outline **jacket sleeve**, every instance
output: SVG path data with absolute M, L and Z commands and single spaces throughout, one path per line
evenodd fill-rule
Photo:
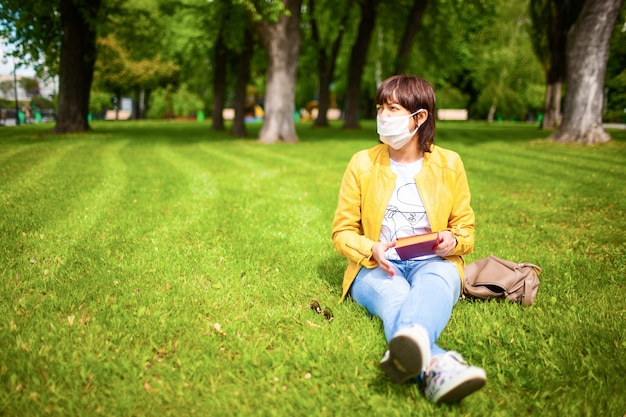
M 338 202 L 332 226 L 332 237 L 334 246 L 338 252 L 349 260 L 363 266 L 374 267 L 377 263 L 373 260 L 371 248 L 376 243 L 365 236 L 363 232 L 361 203 L 362 195 L 358 158 L 358 154 L 352 158 L 344 174 L 339 191 Z
M 448 230 L 450 230 L 457 240 L 457 245 L 452 254 L 453 255 L 465 255 L 473 252 L 474 242 L 474 238 L 475 216 L 470 204 L 471 199 L 467 177 L 463 163 L 459 157 L 455 171 L 454 192 L 454 201 L 448 223 Z

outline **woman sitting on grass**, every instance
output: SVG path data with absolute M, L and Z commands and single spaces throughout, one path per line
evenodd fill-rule
M 470 195 L 465 169 L 458 154 L 434 145 L 435 121 L 435 94 L 429 83 L 419 77 L 398 75 L 383 81 L 377 92 L 377 130 L 382 143 L 354 154 L 343 176 L 332 231 L 333 242 L 340 254 L 350 260 L 344 276 L 342 299 L 349 293 L 357 303 L 382 320 L 389 347 L 380 362 L 380 367 L 395 383 L 415 379 L 423 381 L 426 396 L 435 402 L 456 402 L 485 385 L 486 377 L 484 369 L 467 365 L 459 353 L 442 349 L 435 343 L 449 320 L 454 305 L 460 297 L 464 262 L 461 256 L 472 252 L 474 241 L 474 214 L 470 204 Z M 429 233 L 440 232 L 431 254 L 402 260 L 395 248 L 397 238 Z

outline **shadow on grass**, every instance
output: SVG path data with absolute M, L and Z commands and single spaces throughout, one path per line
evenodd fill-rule
M 14 128 L 2 129 L 3 133 L 0 139 L 0 145 L 8 145 L 46 143 L 56 143 L 68 141 L 87 140 L 110 141 L 123 140 L 138 144 L 169 144 L 182 145 L 209 142 L 256 141 L 261 127 L 261 123 L 253 123 L 248 126 L 248 135 L 244 137 L 233 136 L 229 127 L 224 131 L 213 131 L 210 124 L 187 121 L 95 121 L 90 124 L 91 130 L 85 132 L 69 134 L 57 134 L 53 132 L 54 124 L 50 123 L 39 125 L 27 125 Z
M 182 145 L 211 142 L 218 143 L 240 141 L 253 143 L 257 141 L 262 125 L 261 121 L 246 123 L 247 137 L 236 137 L 231 132 L 231 124 L 227 122 L 225 131 L 212 130 L 211 122 L 181 121 L 142 121 L 95 121 L 91 123 L 92 130 L 84 133 L 58 135 L 51 132 L 54 126 L 51 122 L 43 125 L 30 125 L 3 129 L 0 144 L 30 144 L 40 142 L 57 142 L 69 140 L 91 139 L 107 141 L 112 140 L 129 140 L 136 144 L 154 143 Z M 444 146 L 450 143 L 468 146 L 473 146 L 491 142 L 517 143 L 536 140 L 543 140 L 553 132 L 539 129 L 536 124 L 521 122 L 499 122 L 489 123 L 482 121 L 457 122 L 453 121 L 438 121 L 435 142 Z M 301 142 L 348 141 L 356 140 L 377 143 L 376 122 L 372 119 L 361 120 L 360 129 L 343 129 L 341 120 L 332 122 L 329 127 L 314 127 L 311 122 L 296 122 L 296 131 Z M 607 129 L 615 141 L 626 141 L 626 130 L 618 129 Z
M 436 142 L 455 143 L 469 146 L 478 145 L 489 142 L 494 142 L 517 143 L 544 139 L 552 133 L 551 131 L 540 130 L 537 125 L 528 123 L 515 122 L 489 123 L 481 121 L 457 122 L 446 121 L 437 123 L 437 129 Z
M 336 295 L 337 301 L 340 298 L 343 279 L 343 274 L 347 264 L 347 261 L 339 255 L 337 254 L 321 259 L 318 264 L 317 273 L 320 278 L 327 283 L 333 294 Z

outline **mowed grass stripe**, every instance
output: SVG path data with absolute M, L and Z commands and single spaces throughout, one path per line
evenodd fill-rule
M 312 171 L 302 171 L 301 160 L 280 157 L 281 147 L 277 147 L 270 153 L 267 147 L 256 144 L 232 146 L 233 153 L 211 147 L 202 148 L 200 152 L 206 156 L 213 169 L 219 172 L 220 182 L 224 188 L 221 194 L 227 199 L 223 207 L 226 212 L 236 213 L 240 221 L 232 224 L 234 233 L 239 233 L 245 242 L 246 236 L 254 236 L 257 231 L 263 236 L 277 238 L 298 232 L 293 227 L 297 221 L 299 227 L 313 219 L 319 220 L 319 210 L 317 201 L 312 201 L 308 189 L 310 187 Z M 300 211 L 297 215 L 294 211 Z M 323 201 L 324 206 L 328 203 Z
M 465 160 L 477 217 L 487 227 L 501 222 L 492 222 L 494 216 L 501 216 L 505 223 L 510 223 L 515 229 L 520 222 L 545 229 L 546 224 L 555 223 L 560 225 L 560 234 L 578 233 L 581 226 L 599 222 L 616 212 L 624 212 L 626 201 L 621 179 L 626 171 L 619 154 L 603 148 L 590 148 L 583 152 L 578 148 L 545 143 L 531 143 L 524 146 L 507 146 L 493 145 L 494 151 L 483 155 L 466 152 Z M 593 158 L 608 161 L 598 166 L 592 165 Z M 613 235 L 615 224 L 610 223 L 605 226 Z M 511 178 L 520 178 L 512 184 Z M 526 229 L 519 230 L 522 234 Z
M 24 253 L 28 259 L 51 260 L 62 264 L 68 257 L 67 250 L 79 245 L 86 239 L 94 240 L 93 230 L 107 215 L 107 209 L 116 199 L 116 193 L 124 188 L 125 180 L 123 169 L 116 155 L 121 148 L 121 144 L 96 147 L 95 151 L 92 145 L 83 144 L 83 147 L 73 147 L 65 153 L 66 157 L 45 173 L 45 180 L 37 185 L 40 191 L 29 197 L 31 201 L 22 196 L 24 215 L 35 217 L 40 219 L 22 232 L 22 237 L 27 240 L 23 242 L 25 250 L 32 244 L 32 253 Z M 51 207 L 58 208 L 51 213 Z
M 32 159 L 32 151 L 41 152 L 41 148 L 38 144 L 24 145 L 18 147 L 9 145 L 0 141 L 0 167 L 2 167 L 2 171 L 0 171 L 0 175 L 5 176 L 13 173 L 15 169 L 19 169 L 19 161 L 26 159 Z M 18 166 L 15 168 L 10 168 L 9 163 Z
M 303 294 L 314 296 L 321 286 L 328 287 L 326 270 L 311 270 L 304 261 L 307 257 L 323 255 L 327 258 L 332 252 L 332 247 L 329 243 L 329 228 L 327 220 L 320 215 L 320 202 L 302 196 L 306 186 L 298 184 L 293 189 L 284 183 L 292 181 L 291 168 L 281 168 L 272 161 L 277 158 L 268 159 L 259 154 L 272 147 L 261 147 L 257 144 L 235 144 L 229 149 L 221 149 L 218 154 L 213 145 L 198 149 L 176 148 L 199 165 L 210 167 L 217 183 L 227 185 L 219 193 L 222 210 L 219 220 L 214 215 L 212 221 L 220 225 L 220 246 L 226 268 L 218 277 L 211 277 L 209 283 L 221 294 L 220 305 L 211 310 L 211 317 L 220 318 L 220 312 L 228 311 L 243 301 L 246 305 L 245 314 L 257 313 L 261 315 L 269 309 L 276 310 L 275 305 L 261 303 Z M 221 321 L 224 326 L 246 324 L 241 331 L 249 324 L 249 320 L 230 314 L 221 314 Z M 307 308 L 308 298 L 303 297 L 299 304 L 284 307 L 293 314 Z M 238 155 L 248 154 L 252 155 L 237 158 L 237 165 L 232 165 L 231 150 Z M 280 176 L 256 174 L 277 169 L 282 170 Z M 184 162 L 184 166 L 189 167 L 191 162 Z M 313 253 L 305 248 L 314 247 Z M 207 153 L 212 156 L 205 160 Z M 286 243 L 289 250 L 284 250 Z
M 625 158 L 618 154 L 606 159 L 606 153 L 600 155 L 594 154 L 593 149 L 589 149 L 589 155 L 567 152 L 567 149 L 560 149 L 555 144 L 547 144 L 516 148 L 509 146 L 502 146 L 500 154 L 496 152 L 481 156 L 477 155 L 466 157 L 468 169 L 480 169 L 488 175 L 477 176 L 477 178 L 490 179 L 506 178 L 510 176 L 524 178 L 529 186 L 537 187 L 546 184 L 546 176 L 555 175 L 554 180 L 560 181 L 564 184 L 571 184 L 579 186 L 592 186 L 613 185 L 626 174 L 626 170 L 621 162 Z M 593 164 L 594 159 L 605 162 Z
M 471 363 L 487 368 L 489 379 L 486 388 L 446 411 L 427 402 L 415 384 L 391 384 L 376 367 L 386 347 L 380 323 L 351 301 L 337 304 L 345 261 L 333 249 L 329 234 L 340 178 L 351 154 L 377 143 L 370 120 L 361 131 L 316 130 L 300 123 L 301 144 L 264 146 L 252 140 L 235 140 L 227 133 L 210 133 L 208 125 L 188 122 L 94 123 L 97 132 L 70 140 L 94 146 L 76 152 L 77 160 L 66 160 L 67 170 L 52 170 L 66 187 L 62 197 L 47 207 L 49 218 L 36 229 L 63 235 L 64 224 L 79 238 L 75 242 L 56 240 L 60 248 L 40 248 L 47 253 L 67 253 L 70 261 L 46 276 L 35 267 L 18 276 L 0 268 L 4 291 L 0 298 L 0 339 L 6 348 L 0 351 L 0 408 L 10 414 L 115 415 L 407 415 L 493 415 L 551 415 L 616 414 L 621 411 L 623 357 L 625 254 L 613 231 L 625 226 L 620 194 L 599 174 L 596 187 L 580 187 L 575 177 L 559 176 L 561 157 L 582 162 L 587 154 L 609 174 L 620 169 L 614 161 L 626 138 L 590 149 L 535 142 L 537 128 L 521 125 L 439 124 L 441 145 L 459 151 L 467 167 L 477 218 L 476 252 L 468 260 L 491 252 L 508 259 L 535 262 L 544 267 L 539 297 L 530 309 L 507 303 L 460 302 L 439 344 L 460 351 Z M 307 306 L 312 297 L 332 308 L 336 318 L 331 324 Z M 490 170 L 506 165 L 508 153 L 518 167 L 495 180 Z M 542 175 L 525 176 L 533 157 L 544 163 Z M 18 248 L 6 244 L 8 263 L 23 264 Z M 7 216 L 21 230 L 31 230 L 25 217 Z M 66 139 L 57 138 L 37 146 L 67 146 Z M 103 197 L 90 187 L 105 187 L 106 178 L 113 178 Z M 31 139 L 21 139 L 13 147 L 32 146 Z M 584 210 L 577 214 L 572 209 L 584 197 Z M 35 187 L 33 192 L 43 195 L 47 189 Z M 586 173 L 577 161 L 574 172 Z M 85 207 L 95 216 L 84 219 Z M 41 221 L 45 210 L 36 209 Z
M 150 234 L 155 224 L 150 222 L 151 204 L 157 207 L 165 201 L 159 192 L 154 201 L 151 196 L 162 185 L 163 177 L 176 178 L 175 184 L 182 182 L 168 169 L 155 181 L 148 178 L 148 185 L 126 190 L 122 184 L 111 182 L 102 185 L 104 190 L 86 205 L 92 215 L 90 224 L 82 224 L 86 238 L 70 247 L 76 249 L 67 265 L 71 271 L 59 280 L 58 286 L 50 288 L 51 275 L 41 276 L 39 282 L 29 282 L 27 294 L 18 300 L 24 320 L 17 321 L 12 325 L 17 329 L 32 328 L 42 339 L 27 338 L 4 352 L 12 357 L 11 363 L 24 365 L 23 373 L 33 373 L 29 352 L 36 351 L 48 361 L 48 377 L 55 381 L 52 392 L 42 397 L 61 399 L 59 406 L 70 406 L 69 410 L 81 409 L 80 404 L 64 405 L 60 392 L 79 389 L 94 380 L 102 395 L 120 379 L 135 380 L 137 394 L 141 397 L 145 380 L 142 376 L 146 358 L 151 360 L 156 349 L 174 349 L 168 329 L 182 328 L 175 323 L 178 316 L 172 313 L 181 305 L 194 305 L 187 295 L 176 302 L 172 295 L 177 284 L 170 277 L 163 279 L 158 258 L 153 257 L 154 245 L 144 250 L 136 243 L 144 243 L 143 234 Z M 56 353 L 52 347 L 66 340 L 67 328 L 81 327 L 72 358 Z M 116 204 L 130 205 L 141 202 L 146 204 L 127 220 Z M 147 166 L 130 163 L 129 177 L 138 178 Z M 121 259 L 117 269 L 115 253 L 107 252 L 107 246 L 117 247 L 117 253 L 131 260 L 130 264 Z M 137 327 L 135 332 L 129 332 L 129 324 L 151 321 L 153 325 L 146 327 Z M 142 160 L 149 165 L 162 166 L 164 161 L 159 158 L 147 158 Z M 146 272 L 141 265 L 138 269 L 131 265 L 141 258 L 148 258 Z M 135 229 L 137 219 L 143 217 L 149 225 L 144 229 Z M 143 236 L 139 239 L 124 245 L 124 236 L 136 235 Z M 116 172 L 124 171 L 126 165 L 117 163 L 108 165 Z M 133 353 L 119 351 L 120 346 L 135 346 Z M 165 338 L 152 336 L 159 328 L 166 333 Z M 129 161 L 137 161 L 136 156 L 126 150 L 125 154 Z M 144 149 L 141 153 L 142 158 L 151 153 Z M 130 203 L 127 197 L 133 197 L 139 201 Z M 121 408 L 131 412 L 132 404 Z M 156 229 L 155 238 L 164 230 Z M 109 221 L 119 225 L 111 229 Z M 173 291 L 165 291 L 169 282 Z M 25 285 L 23 275 L 19 285 Z M 54 234 L 49 228 L 44 233 Z M 145 399 L 136 404 L 145 405 Z M 12 368 L 12 372 L 19 370 L 17 366 Z M 152 313 L 156 307 L 158 314 Z
M 2 211 L 6 213 L 12 210 L 19 210 L 28 205 L 32 208 L 42 202 L 43 197 L 39 191 L 43 185 L 48 191 L 52 191 L 57 184 L 58 178 L 51 176 L 59 165 L 72 158 L 71 153 L 76 151 L 81 146 L 77 142 L 69 146 L 38 148 L 35 153 L 29 145 L 25 151 L 20 147 L 14 147 L 19 152 L 8 152 L 14 155 L 4 160 L 0 165 L 0 172 L 4 179 L 0 189 L 2 193 L 3 205 Z
M 292 262 L 272 256 L 272 245 L 267 242 L 266 235 L 254 233 L 246 228 L 255 221 L 263 220 L 267 215 L 267 211 L 247 209 L 244 202 L 230 212 L 233 223 L 242 223 L 250 236 L 256 236 L 252 242 L 237 234 L 239 230 L 234 226 L 229 238 L 239 243 L 236 253 L 239 259 L 228 267 L 242 273 L 236 278 L 231 272 L 221 279 L 212 279 L 206 297 L 214 302 L 206 312 L 209 323 L 218 322 L 228 334 L 237 333 L 241 345 L 231 339 L 227 349 L 213 358 L 213 349 L 206 350 L 205 372 L 211 374 L 211 393 L 225 393 L 228 386 L 241 380 L 255 380 L 256 384 L 267 385 L 268 392 L 275 392 L 276 381 L 285 378 L 284 373 L 294 373 L 294 368 L 285 364 L 291 355 L 290 350 L 299 348 L 300 342 L 283 340 L 282 332 L 294 327 L 299 328 L 308 309 L 306 305 L 308 298 L 294 305 L 290 301 L 295 294 L 285 289 L 285 285 L 302 291 L 305 285 L 311 292 L 310 277 L 291 275 Z M 240 407 L 253 411 L 256 402 L 237 392 L 230 394 Z M 212 158 L 211 167 L 226 178 L 225 182 L 233 181 L 234 172 L 230 172 Z M 280 209 L 284 207 L 281 201 L 271 199 L 260 204 L 259 208 Z M 230 198 L 234 201 L 250 192 L 236 193 L 228 186 Z M 248 354 L 252 345 L 269 355 Z M 272 396 L 259 398 L 265 402 L 277 401 Z M 267 303 L 273 300 L 285 300 L 286 304 Z M 273 334 L 264 332 L 269 327 L 278 330 Z M 239 176 L 246 178 L 250 173 L 244 170 Z M 230 356 L 237 350 L 237 358 Z M 228 158 L 227 167 L 232 167 Z M 224 404 L 219 404 L 219 409 L 223 409 Z M 245 368 L 240 368 L 242 360 Z
M 58 268 L 66 258 L 64 254 L 65 246 L 76 240 L 76 235 L 69 223 L 78 218 L 79 214 L 73 214 L 73 204 L 89 191 L 102 192 L 97 188 L 101 186 L 99 161 L 92 157 L 90 144 L 77 142 L 66 144 L 43 156 L 32 155 L 33 162 L 26 160 L 21 162 L 26 169 L 15 175 L 16 181 L 8 182 L 6 211 L 2 215 L 7 220 L 2 222 L 3 235 L 10 244 L 10 251 L 17 250 L 20 255 L 18 259 L 12 256 L 8 257 L 14 262 L 6 265 L 10 270 L 12 275 L 21 274 L 23 279 L 31 273 L 51 273 Z M 84 149 L 88 149 L 88 154 L 82 154 Z M 79 217 L 85 216 L 84 211 Z M 79 229 L 85 225 L 81 223 Z M 40 160 L 44 162 L 35 163 Z

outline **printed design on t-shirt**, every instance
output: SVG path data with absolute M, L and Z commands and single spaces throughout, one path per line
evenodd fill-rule
M 426 213 L 425 209 L 419 197 L 415 182 L 411 182 L 399 187 L 394 194 L 391 199 L 385 213 L 381 234 L 391 241 L 396 239 L 400 236 L 408 236 L 416 233 L 416 229 L 420 229 L 424 224 Z

